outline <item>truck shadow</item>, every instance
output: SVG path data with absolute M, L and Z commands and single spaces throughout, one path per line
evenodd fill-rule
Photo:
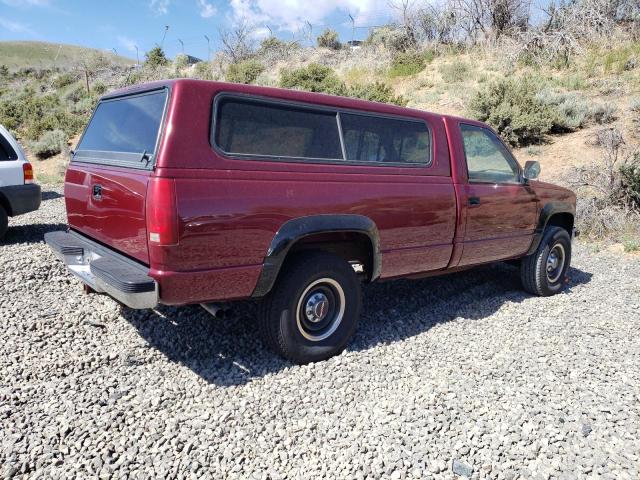
M 0 247 L 12 244 L 30 244 L 43 242 L 45 234 L 52 231 L 63 230 L 67 230 L 67 225 L 63 223 L 39 223 L 19 225 L 10 225 L 4 237 L 0 239 Z
M 63 197 L 63 195 L 55 191 L 50 190 L 52 191 L 42 191 L 41 196 L 42 201 L 44 201 L 61 198 Z
M 348 350 L 353 351 L 367 350 L 377 345 L 393 343 L 427 331 L 433 326 L 456 318 L 479 319 L 489 317 L 507 302 L 521 302 L 531 296 L 520 289 L 518 269 L 500 264 L 449 275 L 418 280 L 401 280 L 370 285 L 364 291 L 363 312 L 358 331 Z M 291 363 L 280 358 L 265 347 L 260 340 L 256 324 L 257 302 L 238 302 L 229 318 L 215 319 L 198 306 L 176 308 L 163 306 L 155 310 L 140 311 L 123 308 L 122 314 L 148 343 L 174 362 L 184 365 L 208 382 L 221 386 L 241 385 L 264 376 L 292 367 Z M 572 267 L 569 272 L 569 282 L 563 295 L 570 294 L 573 287 L 590 282 L 592 274 Z

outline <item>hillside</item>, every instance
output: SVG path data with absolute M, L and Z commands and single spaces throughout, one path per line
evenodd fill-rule
M 11 71 L 23 68 L 29 68 L 47 69 L 56 68 L 67 69 L 76 64 L 78 60 L 100 53 L 107 56 L 111 62 L 122 66 L 135 64 L 133 60 L 122 56 L 117 56 L 111 52 L 104 52 L 100 50 L 80 46 L 33 41 L 1 41 L 0 46 L 0 65 L 6 65 Z
M 203 62 L 190 66 L 180 57 L 170 62 L 159 48 L 149 52 L 145 64 L 139 69 L 126 68 L 104 56 L 79 68 L 61 72 L 48 69 L 0 73 L 0 122 L 13 131 L 26 148 L 40 181 L 57 183 L 62 180 L 69 149 L 73 147 L 100 96 L 114 88 L 165 78 L 186 77 L 291 88 L 391 103 L 418 109 L 479 119 L 492 125 L 511 147 L 522 166 L 528 160 L 538 160 L 542 166 L 541 179 L 571 187 L 578 193 L 578 224 L 584 235 L 597 240 L 612 240 L 624 244 L 627 251 L 640 250 L 640 56 L 640 41 L 622 36 L 612 41 L 586 42 L 583 48 L 561 64 L 554 60 L 534 62 L 511 55 L 506 44 L 480 45 L 425 44 L 399 50 L 382 42 L 370 42 L 357 51 L 342 47 L 305 47 L 271 37 L 237 60 L 221 51 L 212 62 Z

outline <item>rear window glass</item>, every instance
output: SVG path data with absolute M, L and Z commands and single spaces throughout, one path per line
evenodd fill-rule
M 145 152 L 151 159 L 154 154 L 166 103 L 167 93 L 166 89 L 142 94 L 106 100 L 99 103 L 77 149 L 77 155 L 84 161 L 84 157 L 99 158 L 112 158 L 122 161 L 139 161 Z M 90 152 L 102 152 L 107 155 L 95 155 Z
M 15 160 L 17 159 L 17 154 L 8 142 L 0 134 L 0 161 Z
M 423 164 L 428 164 L 430 160 L 431 143 L 429 131 L 425 123 L 418 121 L 413 121 L 363 115 L 341 113 L 340 116 L 345 145 L 346 154 L 349 161 L 369 162 Z
M 284 158 L 333 159 L 342 160 L 340 140 L 336 117 L 336 112 L 330 112 L 266 103 L 258 101 L 232 98 L 234 99 L 223 99 L 218 103 L 216 125 L 215 144 L 227 154 L 260 156 Z

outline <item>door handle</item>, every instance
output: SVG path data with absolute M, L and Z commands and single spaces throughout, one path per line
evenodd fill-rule
M 479 206 L 481 202 L 479 197 L 470 197 L 469 196 L 468 201 L 469 206 L 473 207 L 475 206 Z

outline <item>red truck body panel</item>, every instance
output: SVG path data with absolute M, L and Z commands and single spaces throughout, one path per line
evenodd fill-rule
M 380 278 L 387 279 L 523 256 L 530 247 L 544 201 L 561 196 L 570 202 L 572 194 L 538 182 L 505 186 L 468 184 L 459 122 L 483 125 L 477 122 L 371 102 L 296 91 L 194 80 L 175 80 L 126 89 L 116 95 L 164 86 L 171 90 L 154 170 L 148 171 L 72 162 L 66 174 L 65 195 L 70 227 L 149 266 L 151 276 L 159 282 L 161 302 L 169 305 L 246 298 L 254 291 L 273 238 L 287 221 L 311 215 L 342 214 L 362 215 L 371 219 L 378 229 L 382 259 Z M 426 166 L 347 165 L 230 158 L 213 147 L 210 141 L 214 98 L 221 92 L 275 99 L 419 119 L 427 123 L 432 135 L 432 163 Z M 174 178 L 179 241 L 173 245 L 159 245 L 149 242 L 145 213 L 149 177 Z M 102 200 L 94 201 L 91 188 L 97 181 L 103 186 Z M 481 196 L 483 203 L 475 209 L 468 205 L 468 197 Z

